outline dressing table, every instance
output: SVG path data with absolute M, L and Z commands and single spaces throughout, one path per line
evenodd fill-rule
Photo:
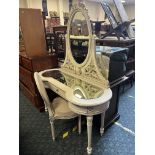
M 102 137 L 104 130 L 104 119 L 105 113 L 109 106 L 110 100 L 112 97 L 112 92 L 109 87 L 108 76 L 108 57 L 105 56 L 105 62 L 103 62 L 101 67 L 99 60 L 97 62 L 96 55 L 96 46 L 95 44 L 96 40 L 96 36 L 92 34 L 92 31 L 90 19 L 88 15 L 88 11 L 85 7 L 81 2 L 80 4 L 76 4 L 71 8 L 70 16 L 67 27 L 67 33 L 65 37 L 66 39 L 66 53 L 65 60 L 61 68 L 54 69 L 50 69 L 42 71 L 39 74 L 45 85 L 45 86 L 49 88 L 68 101 L 69 106 L 71 110 L 78 114 L 87 116 L 87 128 L 88 140 L 87 153 L 90 154 L 92 153 L 92 143 L 91 145 L 92 137 L 92 127 L 93 115 L 101 114 L 101 124 L 100 133 Z M 76 43 L 80 44 L 86 47 L 81 50 L 85 53 L 83 59 L 79 61 L 76 56 L 75 51 L 73 44 L 77 44 Z

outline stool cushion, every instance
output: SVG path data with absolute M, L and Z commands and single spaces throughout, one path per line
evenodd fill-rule
M 60 117 L 62 120 L 63 116 L 65 120 L 67 116 L 69 118 L 77 116 L 77 114 L 70 110 L 69 105 L 68 107 L 68 102 L 62 98 L 61 97 L 57 97 L 52 101 L 51 105 L 52 103 L 54 110 L 55 114 L 54 112 L 54 117 Z

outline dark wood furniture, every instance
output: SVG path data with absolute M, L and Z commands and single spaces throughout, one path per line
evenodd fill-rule
M 43 19 L 42 13 L 40 9 L 20 9 L 19 11 L 20 25 L 20 44 L 19 49 L 20 53 L 19 54 L 19 84 L 20 88 L 25 95 L 40 112 L 45 110 L 44 109 L 44 104 L 36 87 L 35 81 L 33 76 L 36 71 L 38 72 L 42 70 L 48 69 L 55 68 L 58 66 L 57 55 L 48 55 L 46 48 L 45 32 L 44 28 Z
M 112 89 L 113 96 L 110 102 L 109 108 L 106 112 L 105 119 L 105 128 L 107 128 L 119 119 L 120 115 L 118 111 L 119 105 L 119 101 L 120 93 L 119 95 L 120 91 L 120 87 L 128 78 L 124 76 L 125 77 L 122 77 L 118 79 L 114 82 L 111 82 L 110 85 L 111 91 Z
M 53 27 L 53 33 L 55 37 L 55 46 L 56 54 L 58 55 L 58 59 L 61 61 L 63 58 L 64 60 L 65 54 L 65 48 L 66 50 L 65 45 L 65 35 L 67 30 L 67 26 L 57 26 Z
M 128 79 L 128 77 L 124 77 L 126 76 L 119 78 L 114 81 L 110 83 L 110 87 L 112 91 L 112 93 L 113 95 L 111 100 L 110 103 L 109 107 L 105 114 L 105 123 L 104 121 L 105 126 L 104 127 L 106 131 L 114 122 L 116 122 L 120 117 L 120 115 L 118 111 L 119 105 L 120 90 L 120 86 L 125 83 Z M 94 118 L 94 124 L 100 128 L 100 125 L 101 119 L 100 115 L 96 115 Z
M 62 32 L 66 34 L 67 28 L 67 26 L 53 26 L 53 32 L 54 34 L 58 32 Z
M 128 57 L 126 64 L 126 71 L 129 72 L 131 70 L 135 70 L 135 39 L 121 40 L 114 39 L 116 40 L 114 40 L 110 39 L 106 38 L 108 39 L 97 39 L 96 41 L 96 45 L 100 46 L 104 46 L 117 47 L 124 47 L 129 49 L 128 54 L 127 58 Z
M 26 51 L 27 56 L 32 57 L 30 56 L 42 55 L 46 55 L 46 46 L 45 35 L 43 19 L 41 10 L 39 9 L 32 9 L 20 8 L 19 11 L 20 29 L 21 27 L 22 36 Z
M 56 45 L 55 44 L 56 41 L 55 40 L 55 35 L 52 33 L 46 33 L 46 38 L 47 50 L 52 53 L 55 53 L 56 46 L 55 48 Z
M 118 110 L 119 105 L 120 87 L 126 83 L 126 82 L 130 78 L 125 75 L 126 71 L 126 65 L 125 65 L 127 60 L 127 56 L 128 50 L 127 48 L 112 48 L 112 52 L 108 53 L 103 53 L 103 55 L 105 55 L 109 57 L 110 58 L 109 69 L 109 75 L 108 80 L 110 84 L 110 87 L 112 91 L 113 95 L 109 105 L 109 107 L 106 112 L 105 117 L 105 128 L 107 128 L 111 125 L 116 121 L 118 120 L 120 116 Z M 96 121 L 95 119 L 96 124 L 100 124 L 100 116 L 97 116 Z
M 34 57 L 27 57 L 24 53 L 20 53 L 19 58 L 20 65 L 19 68 L 19 82 L 20 88 L 24 94 L 32 103 L 40 112 L 44 111 L 44 105 L 43 101 L 40 96 L 36 87 L 36 86 L 33 75 L 34 75 L 34 72 L 38 72 L 45 69 L 55 68 L 58 66 L 57 62 L 57 56 L 55 55 L 38 56 Z

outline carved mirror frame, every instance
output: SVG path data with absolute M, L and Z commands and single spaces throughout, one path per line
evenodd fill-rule
M 107 79 L 102 74 L 100 71 L 96 61 L 96 46 L 95 35 L 93 35 L 92 30 L 90 19 L 89 14 L 88 16 L 88 11 L 83 3 L 79 3 L 81 4 L 76 4 L 72 7 L 67 27 L 67 33 L 65 37 L 66 39 L 66 53 L 65 60 L 62 66 L 61 65 L 61 70 L 64 72 L 87 82 L 98 86 L 106 89 L 109 87 L 109 83 Z M 87 55 L 84 61 L 80 64 L 79 64 L 75 61 L 71 51 L 70 42 L 70 30 L 72 21 L 74 17 L 74 16 L 77 12 L 81 12 L 85 19 L 87 24 L 89 35 L 87 36 L 79 36 L 77 37 L 82 37 L 78 39 L 83 39 L 83 37 L 88 38 L 89 43 L 88 44 L 88 50 Z

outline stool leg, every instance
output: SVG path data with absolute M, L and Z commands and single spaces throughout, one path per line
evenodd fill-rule
M 81 116 L 82 115 L 78 116 L 78 131 L 80 135 L 81 133 Z
M 54 121 L 50 121 L 51 126 L 51 130 L 52 136 L 53 141 L 55 141 L 55 134 Z
M 104 111 L 101 115 L 101 124 L 100 131 L 101 137 L 104 133 L 104 121 L 105 113 Z
M 45 110 L 45 112 L 48 112 L 48 109 L 44 100 Z

